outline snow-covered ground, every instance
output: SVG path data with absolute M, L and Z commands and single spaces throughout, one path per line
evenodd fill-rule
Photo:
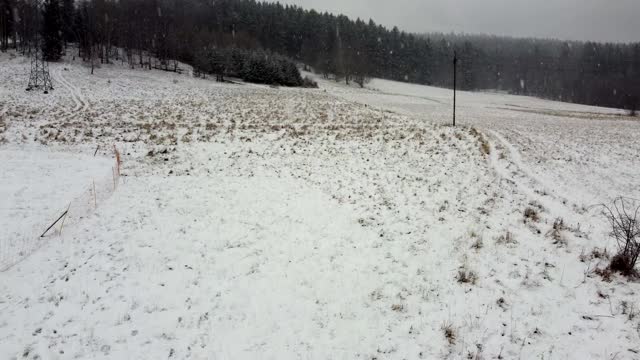
M 464 126 L 473 126 L 485 133 L 496 147 L 511 155 L 512 160 L 532 179 L 547 191 L 559 194 L 583 206 L 604 202 L 622 194 L 640 199 L 640 189 L 637 185 L 640 178 L 640 122 L 638 118 L 629 118 L 623 110 L 602 108 L 544 100 L 535 98 L 492 93 L 480 93 L 459 91 L 457 98 L 457 124 Z M 317 79 L 326 87 L 345 98 L 358 102 L 386 108 L 435 123 L 450 123 L 452 118 L 452 92 L 445 89 L 373 79 L 366 90 Z
M 4 199 L 0 209 L 0 271 L 12 265 L 34 251 L 47 240 L 39 237 L 67 209 L 77 218 L 81 217 L 88 207 L 95 207 L 93 196 L 89 195 L 97 181 L 95 202 L 109 193 L 113 186 L 112 161 L 108 159 L 64 152 L 50 152 L 40 148 L 32 150 L 24 148 L 20 149 L 0 149 L 0 156 L 3 160 L 0 164 L 0 198 Z M 52 233 L 63 225 L 66 220 L 59 223 Z
M 29 223 L 16 222 L 13 210 L 48 202 L 64 205 L 84 192 L 87 180 L 112 167 L 114 144 L 123 156 L 123 170 L 117 188 L 51 236 L 34 252 L 0 275 L 0 358 L 221 359 L 420 359 L 445 358 L 562 359 L 573 358 L 634 359 L 640 356 L 639 284 L 615 275 L 609 283 L 593 272 L 607 263 L 599 252 L 615 250 L 604 220 L 594 205 L 621 195 L 639 197 L 640 159 L 640 124 L 617 111 L 500 94 L 460 93 L 457 128 L 443 125 L 450 120 L 450 91 L 374 79 L 365 90 L 320 80 L 321 89 L 276 89 L 263 86 L 222 84 L 159 71 L 133 70 L 117 65 L 102 66 L 93 77 L 77 61 L 50 65 L 56 90 L 47 95 L 23 92 L 29 62 L 3 53 L 0 57 L 0 136 L 2 157 L 49 159 L 30 166 L 14 160 L 2 165 L 1 192 L 10 202 L 2 221 L 10 237 L 30 237 L 52 214 L 29 211 Z M 38 185 L 44 176 L 57 188 L 70 188 L 65 195 L 48 191 L 18 194 L 17 177 Z M 524 210 L 533 208 L 540 219 L 525 219 Z M 560 217 L 563 223 L 554 234 L 553 225 Z

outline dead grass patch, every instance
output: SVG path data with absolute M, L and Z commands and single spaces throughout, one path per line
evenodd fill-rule
M 477 283 L 478 277 L 475 271 L 469 269 L 465 266 L 462 267 L 462 268 L 458 270 L 458 273 L 456 277 L 457 282 L 460 283 L 470 284 L 473 285 Z
M 540 219 L 539 215 L 537 210 L 531 207 L 527 207 L 524 211 L 523 215 L 524 215 L 525 222 L 527 221 L 538 222 Z
M 445 338 L 450 345 L 454 345 L 456 343 L 457 337 L 457 333 L 455 329 L 451 323 L 444 323 L 441 328 L 443 332 L 443 334 Z
M 503 245 L 513 244 L 517 244 L 517 242 L 514 237 L 512 233 L 510 231 L 506 231 L 505 234 L 499 236 L 496 240 L 496 244 Z
M 471 127 L 470 130 L 470 134 L 477 139 L 480 145 L 480 150 L 482 154 L 486 155 L 490 155 L 491 151 L 491 149 L 490 145 L 488 141 L 483 134 L 473 127 Z
M 568 239 L 564 236 L 563 232 L 567 229 L 562 218 L 556 218 L 553 223 L 552 227 L 546 235 L 553 239 L 553 243 L 560 246 L 564 246 L 568 245 Z

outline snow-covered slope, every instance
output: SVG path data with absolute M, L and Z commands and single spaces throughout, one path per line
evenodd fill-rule
M 615 275 L 609 283 L 593 272 L 607 264 L 601 249 L 615 250 L 603 218 L 591 205 L 619 194 L 637 197 L 638 161 L 638 122 L 616 115 L 614 111 L 497 94 L 461 93 L 459 127 L 444 126 L 451 113 L 446 90 L 376 80 L 363 90 L 323 81 L 319 90 L 221 84 L 158 71 L 131 70 L 114 65 L 102 66 L 93 77 L 78 63 L 50 64 L 56 90 L 48 95 L 22 92 L 28 62 L 0 54 L 4 129 L 2 151 L 19 150 L 64 152 L 79 159 L 97 153 L 111 160 L 114 144 L 123 156 L 122 176 L 115 192 L 13 267 L 0 274 L 0 358 L 292 359 L 573 358 L 635 359 L 640 351 L 637 313 L 639 284 Z M 13 196 L 16 208 L 35 199 Z M 534 209 L 539 219 L 523 216 L 527 208 Z
M 458 91 L 457 100 L 457 124 L 463 126 L 473 126 L 483 131 L 491 139 L 494 146 L 508 154 L 518 168 L 517 172 L 522 173 L 549 192 L 553 192 L 582 206 L 607 202 L 619 195 L 640 198 L 640 189 L 637 185 L 640 174 L 640 145 L 640 119 L 627 116 L 623 110 L 603 108 L 545 100 L 529 97 L 490 93 Z M 429 122 L 445 124 L 451 123 L 452 113 L 452 90 L 378 79 L 374 79 L 363 89 L 318 79 L 323 88 L 344 98 L 360 103 L 383 107 Z

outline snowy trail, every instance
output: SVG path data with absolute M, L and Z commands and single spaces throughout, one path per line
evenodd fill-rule
M 63 66 L 59 66 L 55 72 L 56 76 L 56 80 L 62 84 L 69 93 L 74 101 L 75 105 L 74 109 L 71 111 L 71 115 L 76 112 L 81 111 L 86 112 L 89 108 L 89 103 L 83 96 L 79 88 L 72 84 L 63 74 Z
M 575 212 L 577 205 L 574 204 L 570 205 L 564 196 L 558 195 L 554 192 L 549 192 L 542 182 L 536 178 L 522 161 L 516 149 L 505 140 L 499 133 L 492 131 L 491 134 L 504 148 L 508 154 L 504 159 L 500 159 L 499 152 L 495 144 L 491 145 L 492 149 L 489 159 L 490 165 L 502 179 L 511 184 L 529 199 L 531 205 L 539 204 L 543 206 L 542 210 L 552 216 L 551 219 L 560 218 L 571 224 L 579 224 L 584 222 L 585 218 L 580 214 Z
M 530 166 L 525 163 L 517 149 L 502 135 L 496 130 L 489 130 L 490 134 L 495 138 L 506 151 L 508 154 L 508 159 L 511 163 L 517 172 L 520 172 L 524 178 L 528 180 L 531 184 L 526 187 L 533 189 L 535 188 L 534 192 L 538 193 L 542 192 L 551 196 L 557 201 L 565 205 L 570 197 L 565 194 L 558 194 L 558 191 L 556 187 L 551 186 L 534 173 Z M 573 204 L 577 204 L 578 202 L 572 199 Z M 497 150 L 495 145 L 493 150 Z M 498 162 L 495 160 L 494 165 Z
M 83 104 L 77 96 L 76 94 L 66 81 L 62 75 L 62 66 L 58 66 L 54 72 L 55 76 L 55 80 L 57 80 L 65 89 L 70 95 L 75 104 L 75 106 L 72 110 L 68 111 L 69 116 L 78 111 L 82 108 Z

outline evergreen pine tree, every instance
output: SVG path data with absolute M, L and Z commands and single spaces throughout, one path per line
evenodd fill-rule
M 10 37 L 15 34 L 15 28 L 16 24 L 14 22 L 13 9 L 15 5 L 13 0 L 0 0 L 0 50 L 4 51 L 8 50 Z M 12 39 L 15 41 L 15 37 Z
M 60 59 L 62 52 L 63 41 L 62 37 L 61 14 L 59 0 L 46 0 L 44 4 L 43 17 L 44 24 L 42 30 L 43 42 L 42 47 L 43 55 L 47 61 L 56 61 Z
M 61 17 L 61 24 L 63 32 L 63 38 L 66 43 L 73 42 L 77 40 L 75 37 L 73 30 L 75 9 L 74 4 L 74 0 L 62 0 Z

